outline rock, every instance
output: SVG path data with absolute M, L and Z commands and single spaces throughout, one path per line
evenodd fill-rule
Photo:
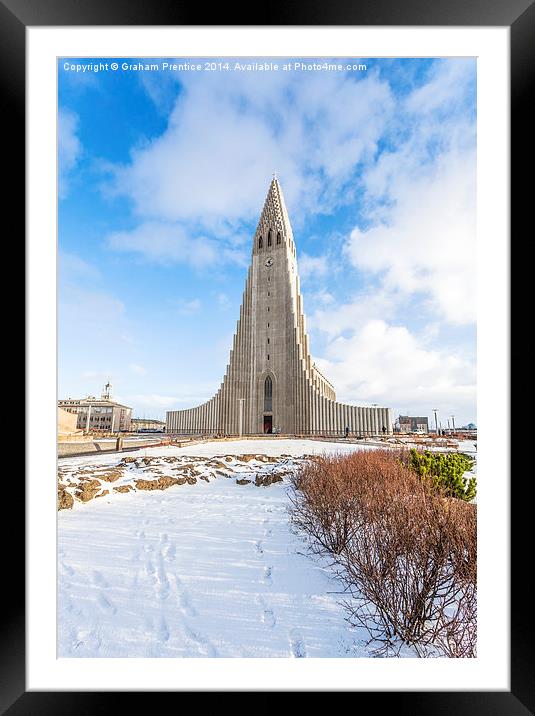
M 109 490 L 105 490 L 100 493 L 96 495 L 95 494 L 95 498 L 101 497 L 109 494 Z
M 99 479 L 103 480 L 107 482 L 114 482 L 124 475 L 122 470 L 114 470 L 104 473 L 98 475 Z
M 57 507 L 58 511 L 64 509 L 72 509 L 74 502 L 73 496 L 64 489 L 58 489 Z
M 251 483 L 251 480 L 247 479 L 237 479 L 236 482 L 236 484 L 241 485 L 243 485 Z
M 132 490 L 134 488 L 130 485 L 124 485 L 120 486 L 114 486 L 113 490 L 120 493 L 126 493 Z
M 135 457 L 131 457 L 125 456 L 127 457 L 123 457 L 119 464 L 124 464 L 137 462 Z
M 229 455 L 228 454 L 225 458 L 226 463 L 227 462 L 231 462 L 233 461 L 233 457 Z
M 277 474 L 271 477 L 271 483 L 283 482 L 283 478 L 281 475 Z
M 209 478 L 205 475 L 201 475 L 200 474 L 199 479 L 205 480 L 203 481 L 209 482 Z
M 163 476 L 159 478 L 158 479 L 158 484 L 160 485 L 160 489 L 166 489 L 174 485 L 178 482 L 177 478 L 172 477 L 168 476 Z
M 242 454 L 236 456 L 236 459 L 242 462 L 249 462 L 256 459 L 256 456 L 253 454 Z
M 224 472 L 221 470 L 216 470 L 215 472 L 216 474 L 226 478 L 229 477 L 231 476 L 225 472 Z
M 136 488 L 142 490 L 163 490 L 177 484 L 184 484 L 178 480 L 180 479 L 167 476 L 163 476 L 155 480 L 149 480 L 139 479 L 135 481 Z
M 190 476 L 186 477 L 186 481 L 189 485 L 193 485 L 197 483 L 197 479 L 194 477 L 188 477 Z
M 101 488 L 101 484 L 99 480 L 92 479 L 88 479 L 82 483 L 79 489 L 75 491 L 75 495 L 77 499 L 83 502 L 87 502 L 94 498 Z

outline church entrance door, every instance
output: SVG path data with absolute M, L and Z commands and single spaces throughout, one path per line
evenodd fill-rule
M 273 419 L 271 415 L 264 415 L 264 434 L 272 434 L 272 421 Z

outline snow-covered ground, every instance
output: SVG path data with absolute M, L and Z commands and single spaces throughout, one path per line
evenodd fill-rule
M 370 657 L 366 631 L 349 627 L 340 600 L 340 589 L 327 564 L 308 557 L 303 539 L 289 528 L 287 471 L 305 455 L 372 449 L 353 444 L 281 439 L 206 443 L 179 448 L 171 446 L 143 449 L 134 453 L 69 458 L 60 460 L 60 479 L 71 495 L 85 482 L 119 469 L 120 476 L 95 488 L 108 493 L 84 503 L 75 499 L 73 508 L 58 512 L 58 657 Z M 191 481 L 161 490 L 132 489 L 136 482 L 188 475 Z M 284 480 L 259 488 L 254 483 L 255 476 L 274 476 L 279 472 Z M 276 462 L 250 456 L 281 456 Z M 128 486 L 132 490 L 125 494 L 113 488 Z M 236 480 L 249 478 L 254 482 L 239 484 Z

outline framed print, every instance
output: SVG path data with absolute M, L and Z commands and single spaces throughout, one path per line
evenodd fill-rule
M 235 22 L 216 10 L 209 25 L 198 25 L 195 9 L 167 5 L 9 2 L 1 3 L 3 80 L 14 146 L 25 147 L 28 327 L 26 530 L 26 594 L 13 583 L 14 608 L 4 615 L 2 707 L 6 713 L 107 711 L 128 691 L 365 691 L 415 713 L 528 713 L 534 709 L 529 633 L 518 578 L 524 519 L 511 516 L 509 406 L 509 176 L 523 161 L 533 83 L 534 5 L 525 3 L 398 5 L 386 2 L 357 8 L 283 6 L 275 16 Z M 440 581 L 421 616 L 415 599 L 388 603 L 389 584 L 420 590 L 437 529 L 447 543 Z M 330 494 L 338 516 L 349 485 L 353 485 L 348 513 L 360 525 L 334 545 L 318 511 Z M 527 186 L 513 177 L 511 206 L 525 211 Z M 22 201 L 22 164 L 18 179 L 8 187 L 7 206 Z M 340 483 L 340 469 L 354 476 Z

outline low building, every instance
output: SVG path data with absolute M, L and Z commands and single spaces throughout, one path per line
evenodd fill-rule
M 81 399 L 75 399 L 69 398 L 58 401 L 58 407 L 69 413 L 78 415 L 76 427 L 85 431 L 126 432 L 131 431 L 131 422 L 132 408 L 123 405 L 113 400 L 110 393 L 110 384 L 108 383 L 105 387 L 100 399 L 91 396 Z
M 58 406 L 57 417 L 58 435 L 71 435 L 81 431 L 77 428 L 77 415 L 67 411 Z
M 165 421 L 155 420 L 157 419 L 135 418 L 131 418 L 131 431 L 139 432 L 140 431 L 161 432 L 165 432 Z
M 426 417 L 399 416 L 398 421 L 398 428 L 400 433 L 414 433 L 425 434 L 429 433 L 428 418 Z

